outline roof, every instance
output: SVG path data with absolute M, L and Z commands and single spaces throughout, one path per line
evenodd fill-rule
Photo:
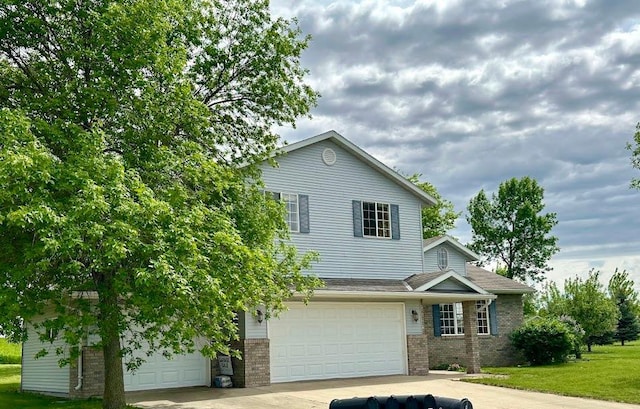
M 279 149 L 274 156 L 284 153 L 289 153 L 295 151 L 322 141 L 329 140 L 346 150 L 389 179 L 396 183 L 423 202 L 425 205 L 429 206 L 437 204 L 437 200 L 409 181 L 397 172 L 387 166 L 370 155 L 335 131 L 332 130 L 285 146 Z
M 439 284 L 449 280 L 457 282 L 470 290 L 479 294 L 487 294 L 487 291 L 470 280 L 466 277 L 459 274 L 453 270 L 449 269 L 449 270 L 432 273 L 422 273 L 411 276 L 406 280 L 411 281 L 410 285 L 414 291 L 424 291 L 435 290 L 435 287 Z
M 482 268 L 469 263 L 467 263 L 467 279 L 485 290 L 495 294 L 518 294 L 531 293 L 535 292 L 535 289 L 526 285 Z
M 325 278 L 324 281 L 325 285 L 321 290 L 350 291 L 383 291 L 406 292 L 411 290 L 406 285 L 403 280 L 375 279 L 347 279 Z
M 475 261 L 480 259 L 479 255 L 472 251 L 452 237 L 447 235 L 442 235 L 423 240 L 423 253 L 438 246 L 444 243 L 446 243 L 457 249 L 461 253 L 466 256 L 467 261 Z

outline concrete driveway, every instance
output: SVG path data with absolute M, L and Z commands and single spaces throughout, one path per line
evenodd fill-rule
M 280 384 L 264 387 L 238 389 L 190 388 L 171 390 L 127 393 L 127 402 L 136 406 L 147 408 L 172 409 L 269 409 L 273 408 L 302 409 L 328 408 L 332 399 L 341 398 L 397 395 L 430 394 L 460 399 L 467 397 L 476 409 L 639 409 L 639 405 L 625 404 L 523 391 L 459 382 L 460 374 L 448 372 L 432 371 L 427 377 L 405 376 L 393 376 L 323 381 L 301 382 Z

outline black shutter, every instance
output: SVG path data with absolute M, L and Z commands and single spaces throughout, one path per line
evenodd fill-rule
M 433 324 L 434 332 L 434 336 L 439 337 L 441 336 L 440 315 L 440 308 L 439 304 L 436 304 L 432 305 Z
M 360 201 L 353 200 L 352 204 L 353 218 L 353 225 L 354 237 L 363 237 L 362 216 L 362 205 Z
M 399 206 L 394 204 L 390 204 L 391 219 L 391 223 L 392 239 L 395 240 L 399 240 L 400 238 L 399 214 Z
M 300 233 L 310 233 L 309 212 L 309 202 L 308 195 L 298 195 L 299 207 L 299 214 L 300 218 L 299 223 L 300 223 L 299 228 Z
M 498 319 L 497 310 L 496 303 L 497 305 L 497 300 L 493 300 L 489 306 L 490 331 L 491 335 L 498 335 Z

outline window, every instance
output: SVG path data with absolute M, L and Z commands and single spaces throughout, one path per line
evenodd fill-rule
M 459 335 L 464 334 L 464 330 L 462 306 L 461 302 L 453 304 L 440 304 L 440 317 L 441 335 Z
M 438 266 L 441 270 L 445 270 L 448 266 L 448 253 L 446 249 L 444 248 L 439 248 L 437 252 L 437 258 Z
M 297 194 L 281 193 L 281 200 L 285 203 L 286 209 L 286 222 L 291 232 L 300 232 L 299 213 L 299 207 L 298 196 Z
M 476 302 L 477 315 L 478 333 L 480 335 L 486 335 L 490 334 L 489 309 L 487 304 L 485 300 L 480 300 Z
M 390 205 L 386 203 L 368 202 L 362 202 L 362 217 L 363 235 L 369 237 L 391 238 L 391 228 Z
M 454 303 L 452 304 L 440 304 L 440 334 L 444 336 L 449 335 L 463 335 L 464 333 L 463 312 L 462 303 Z M 486 301 L 482 300 L 476 301 L 477 317 L 477 329 L 479 335 L 490 335 L 490 325 L 489 306 Z
M 268 192 L 264 192 L 275 200 L 283 202 L 286 210 L 285 221 L 289 229 L 289 231 L 297 233 L 310 233 L 309 208 L 309 196 L 301 194 L 288 193 Z

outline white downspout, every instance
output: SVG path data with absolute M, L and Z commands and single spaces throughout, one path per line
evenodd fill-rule
M 83 359 L 83 347 L 81 343 L 80 348 L 80 353 L 78 358 L 77 369 L 77 373 L 78 383 L 75 387 L 74 389 L 78 392 L 81 388 L 82 390 L 83 382 L 83 365 L 82 367 Z

